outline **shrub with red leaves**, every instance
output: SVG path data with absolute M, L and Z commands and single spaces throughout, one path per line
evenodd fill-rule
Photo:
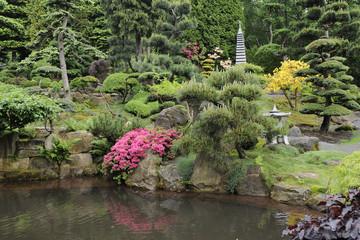
M 328 201 L 322 201 L 317 205 L 325 205 L 328 207 L 327 212 L 325 217 L 312 218 L 308 215 L 299 223 L 289 227 L 282 232 L 283 236 L 290 236 L 294 240 L 330 240 L 334 239 L 341 240 L 355 240 L 360 239 L 360 191 L 356 189 L 352 190 L 349 190 L 347 196 L 340 194 L 333 195 L 328 197 Z

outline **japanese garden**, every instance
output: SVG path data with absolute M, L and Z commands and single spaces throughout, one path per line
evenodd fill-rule
M 275 239 L 360 239 L 360 1 L 356 0 L 104 0 L 0 0 L 0 239 Z

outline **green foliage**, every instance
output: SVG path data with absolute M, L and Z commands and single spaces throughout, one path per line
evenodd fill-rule
M 64 122 L 65 123 L 67 127 L 67 131 L 70 132 L 74 132 L 80 130 L 88 130 L 89 127 L 88 124 L 77 120 L 73 118 L 68 118 L 70 119 L 65 119 Z
M 111 146 L 107 139 L 106 138 L 102 138 L 100 139 L 91 141 L 91 148 L 90 152 L 92 155 L 99 156 L 105 156 L 111 150 Z
M 357 151 L 347 156 L 342 159 L 340 164 L 335 167 L 330 179 L 329 190 L 330 194 L 343 193 L 347 193 L 348 189 L 356 188 L 360 187 L 360 152 Z
M 176 164 L 177 170 L 184 181 L 189 181 L 191 177 L 193 170 L 194 163 L 196 158 L 196 154 L 192 153 L 190 154 L 184 155 L 178 158 Z
M 72 140 L 68 141 L 59 137 L 55 135 L 52 140 L 52 145 L 53 149 L 48 149 L 44 148 L 41 146 L 37 146 L 41 153 L 36 156 L 44 157 L 51 163 L 55 162 L 58 166 L 60 168 L 62 162 L 66 160 L 71 160 L 69 157 L 71 148 L 78 142 L 82 140 L 80 138 L 76 138 Z
M 74 79 L 70 82 L 70 87 L 71 89 L 75 88 L 84 90 L 86 86 L 87 87 L 90 87 L 91 85 L 91 83 L 96 83 L 100 81 L 95 77 L 91 76 L 86 76 L 84 77 L 78 77 Z
M 310 191 L 311 195 L 320 194 L 325 194 L 327 192 L 327 188 L 325 186 L 313 185 L 312 187 L 311 185 Z
M 113 73 L 115 74 L 111 74 L 104 80 L 102 88 L 103 93 L 104 92 L 114 92 L 113 88 L 120 85 L 124 86 L 125 84 L 125 80 L 128 76 L 128 74 L 124 73 Z
M 76 109 L 77 106 L 73 101 L 66 99 L 61 98 L 57 100 L 57 102 L 58 106 L 59 106 L 63 109 L 68 112 Z
M 58 107 L 53 100 L 48 98 L 44 96 L 34 95 L 29 95 L 24 91 L 17 89 L 12 86 L 5 85 L 0 83 L 0 117 L 2 121 L 0 123 L 0 132 L 9 129 L 22 128 L 27 124 L 38 120 L 55 119 L 56 115 L 59 111 Z
M 35 82 L 37 81 L 25 81 L 20 84 L 22 88 L 23 87 L 24 88 L 36 86 L 39 85 Z
M 274 69 L 280 67 L 282 59 L 282 58 L 278 53 L 280 50 L 281 46 L 277 44 L 266 44 L 268 45 L 261 46 L 257 51 L 255 55 L 255 64 L 260 66 L 264 68 L 264 73 L 272 73 Z
M 292 146 L 284 145 L 276 145 L 275 148 L 275 150 L 278 154 L 289 157 L 295 157 L 299 155 L 300 153 L 298 149 Z
M 161 107 L 159 108 L 164 109 L 175 106 L 175 102 L 171 101 L 167 101 L 163 103 L 159 106 Z
M 142 117 L 148 117 L 151 113 L 152 109 L 151 106 L 150 106 L 146 104 L 142 101 L 138 100 L 130 100 L 125 106 L 125 110 L 128 112 L 132 113 L 137 116 Z
M 59 93 L 61 90 L 63 85 L 62 80 L 58 82 L 57 81 L 53 81 L 50 86 L 51 90 L 51 92 L 54 92 Z
M 156 84 L 150 87 L 150 90 L 156 94 L 159 98 L 161 101 L 164 97 L 168 97 L 175 98 L 176 96 L 176 94 L 181 85 L 177 82 L 176 81 L 170 82 L 169 80 L 165 79 L 164 80 L 160 80 L 160 84 Z
M 50 87 L 52 82 L 50 78 L 43 78 L 41 81 L 41 88 L 49 88 Z
M 234 193 L 236 189 L 236 188 L 241 182 L 245 176 L 247 171 L 247 167 L 242 163 L 236 163 L 238 164 L 234 164 L 229 171 L 230 173 L 230 178 L 227 182 L 226 186 L 226 190 L 230 192 L 230 193 Z
M 102 138 L 106 138 L 111 145 L 113 145 L 116 141 L 118 139 L 124 135 L 128 130 L 125 119 L 117 117 L 114 117 L 110 114 L 104 113 L 96 116 L 92 118 L 89 124 L 89 131 L 95 136 Z

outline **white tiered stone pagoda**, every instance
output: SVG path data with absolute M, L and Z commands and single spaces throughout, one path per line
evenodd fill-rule
M 236 55 L 236 59 L 235 64 L 246 63 L 246 54 L 245 50 L 244 37 L 241 28 L 241 21 L 239 21 L 239 30 L 237 36 L 237 42 Z

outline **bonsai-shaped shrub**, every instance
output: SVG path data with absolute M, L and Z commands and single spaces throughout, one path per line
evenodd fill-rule
M 328 202 L 322 201 L 317 205 L 325 205 L 328 207 L 327 212 L 325 217 L 312 218 L 308 215 L 299 223 L 289 227 L 283 231 L 283 236 L 290 236 L 294 240 L 300 240 L 327 239 L 325 240 L 339 239 L 356 240 L 360 238 L 360 190 L 349 190 L 347 196 L 340 194 L 330 196 Z
M 86 76 L 84 77 L 78 77 L 72 80 L 69 85 L 71 89 L 76 88 L 79 90 L 85 91 L 86 86 L 87 87 L 90 87 L 92 83 L 96 83 L 100 81 L 95 77 L 91 76 Z
M 350 90 L 354 86 L 350 83 L 353 81 L 353 77 L 345 74 L 349 68 L 342 63 L 347 59 L 335 56 L 331 57 L 330 53 L 335 52 L 340 48 L 342 44 L 341 40 L 335 39 L 318 39 L 311 43 L 305 48 L 309 53 L 303 56 L 301 60 L 306 61 L 310 65 L 310 69 L 303 69 L 294 73 L 295 76 L 310 76 L 304 81 L 311 83 L 314 89 L 312 93 L 312 98 L 308 97 L 308 101 L 304 100 L 305 104 L 300 108 L 300 112 L 304 114 L 315 114 L 324 118 L 319 131 L 323 134 L 329 130 L 331 116 L 336 116 L 347 115 L 351 113 L 351 110 L 356 110 L 360 109 L 360 105 L 355 101 L 356 97 Z
M 171 82 L 166 78 L 162 80 L 161 79 L 159 84 L 156 84 L 150 87 L 150 90 L 157 96 L 161 103 L 162 102 L 163 104 L 164 100 L 162 99 L 166 98 L 166 99 L 170 98 L 174 99 L 178 90 L 181 85 L 176 81 Z
M 173 158 L 173 154 L 169 151 L 174 141 L 174 140 L 178 138 L 178 134 L 173 130 L 151 129 L 153 130 L 138 128 L 126 134 L 112 147 L 112 151 L 105 156 L 102 166 L 102 172 L 106 175 L 111 174 L 116 181 L 120 184 L 121 180 L 125 180 L 134 170 L 138 166 L 141 159 L 147 155 L 146 150 L 151 149 L 153 153 L 157 154 L 165 160 Z
M 104 81 L 102 87 L 102 91 L 105 92 L 110 92 L 108 93 L 114 92 L 114 88 L 120 85 L 124 85 L 125 80 L 129 75 L 125 73 L 113 73 L 115 74 L 110 74 Z

